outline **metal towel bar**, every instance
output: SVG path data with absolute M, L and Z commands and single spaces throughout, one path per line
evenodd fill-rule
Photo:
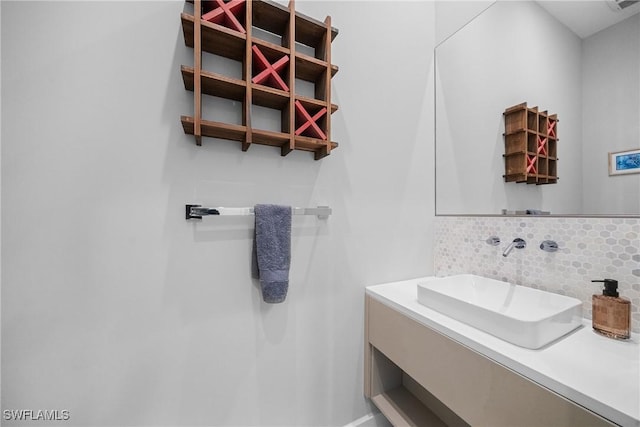
M 231 208 L 225 207 L 204 207 L 200 205 L 188 204 L 185 207 L 185 217 L 187 220 L 198 219 L 202 219 L 203 216 L 216 215 L 230 215 L 241 216 L 254 215 L 254 207 L 248 207 Z M 327 206 L 320 206 L 313 208 L 292 207 L 292 215 L 315 215 L 320 219 L 327 219 L 332 212 L 331 208 Z

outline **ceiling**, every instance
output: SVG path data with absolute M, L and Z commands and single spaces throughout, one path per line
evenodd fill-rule
M 615 4 L 615 0 L 573 0 L 569 1 L 547 0 L 537 0 L 540 5 L 564 24 L 580 37 L 585 38 L 601 30 L 617 23 L 639 12 L 640 12 L 640 2 L 621 10 L 617 10 Z

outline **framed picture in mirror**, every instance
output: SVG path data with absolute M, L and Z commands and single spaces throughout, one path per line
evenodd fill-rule
M 608 153 L 609 176 L 640 173 L 640 149 L 633 149 L 630 150 Z

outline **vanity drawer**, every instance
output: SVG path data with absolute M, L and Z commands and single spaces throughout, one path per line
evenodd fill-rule
M 524 377 L 459 343 L 423 325 L 366 295 L 366 358 L 372 358 L 374 353 L 370 346 L 374 347 L 461 418 L 472 426 L 510 427 L 519 426 L 613 426 L 607 420 Z M 368 359 L 365 364 L 365 393 L 370 394 L 371 379 L 376 377 L 375 364 Z

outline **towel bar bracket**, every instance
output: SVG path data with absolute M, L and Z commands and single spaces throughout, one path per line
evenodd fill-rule
M 217 209 L 209 208 L 204 208 L 200 205 L 187 204 L 185 207 L 185 219 L 187 220 L 198 219 L 202 219 L 203 215 L 220 215 L 220 213 Z
M 331 208 L 328 206 L 318 206 L 316 209 L 315 213 L 317 214 L 318 219 L 325 220 L 329 218 L 329 216 L 332 212 Z

